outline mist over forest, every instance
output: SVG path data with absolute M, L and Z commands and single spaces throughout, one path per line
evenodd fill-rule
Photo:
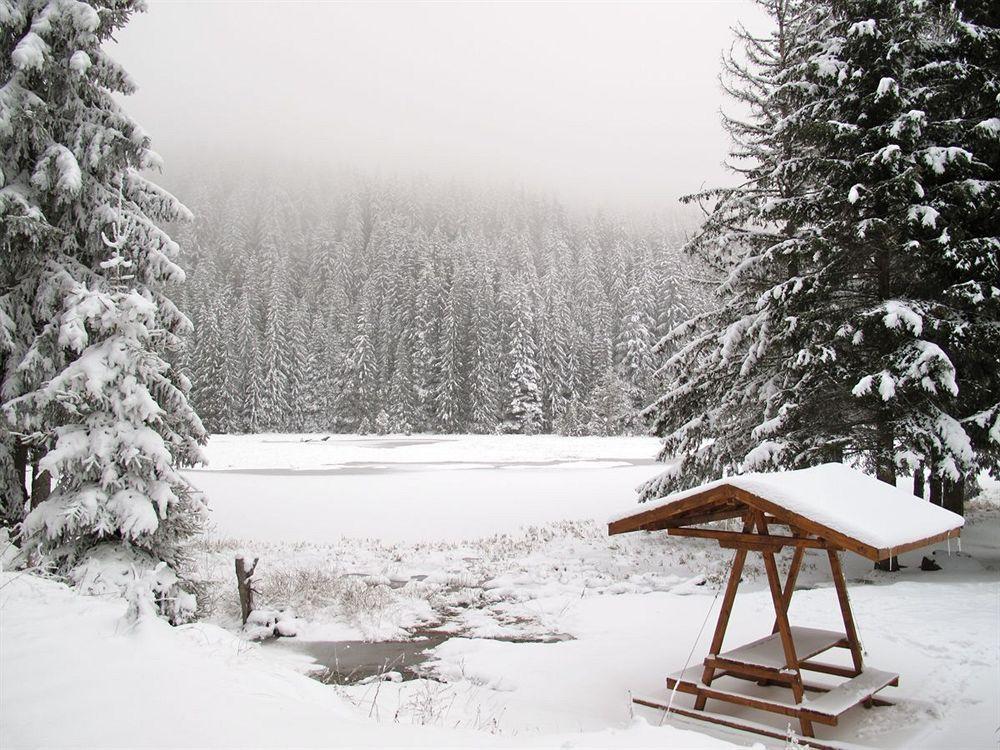
M 191 399 L 210 432 L 313 431 L 408 433 L 414 431 L 615 434 L 645 430 L 638 412 L 651 399 L 656 363 L 655 346 L 665 333 L 702 306 L 705 289 L 678 250 L 699 219 L 696 210 L 678 210 L 657 216 L 589 211 L 525 191 L 427 179 L 386 179 L 345 170 L 250 168 L 228 163 L 175 179 L 171 187 L 195 214 L 194 222 L 178 224 L 173 234 L 182 248 L 187 279 L 174 296 L 194 324 L 177 362 L 192 381 Z

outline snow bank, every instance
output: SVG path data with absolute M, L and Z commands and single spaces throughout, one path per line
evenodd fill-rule
M 642 721 L 628 721 L 588 734 L 498 736 L 472 730 L 378 722 L 368 718 L 369 707 L 352 707 L 337 691 L 296 672 L 261 649 L 217 627 L 203 624 L 172 628 L 158 619 L 148 619 L 131 628 L 123 623 L 124 602 L 78 595 L 63 585 L 29 575 L 0 573 L 0 653 L 0 747 L 120 747 L 124 748 L 177 747 L 568 747 L 573 746 L 731 748 L 730 744 L 671 727 L 653 727 Z
M 332 690 L 267 658 L 260 649 L 217 627 L 203 624 L 174 628 L 154 618 L 131 628 L 123 622 L 124 602 L 80 596 L 61 584 L 27 575 L 3 574 L 0 583 L 2 665 L 0 675 L 0 747 L 9 748 L 32 746 L 63 747 L 252 747 L 469 744 L 471 736 L 428 729 L 380 727 L 364 719 Z

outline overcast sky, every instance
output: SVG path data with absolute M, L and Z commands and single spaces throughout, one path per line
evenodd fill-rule
M 155 1 L 121 33 L 112 52 L 140 86 L 125 105 L 153 137 L 155 146 L 169 162 L 227 152 L 249 161 L 303 157 L 317 164 L 343 164 L 388 174 L 416 174 L 514 185 L 557 194 L 565 200 L 656 208 L 680 195 L 726 178 L 721 164 L 727 143 L 719 124 L 718 110 L 724 103 L 717 80 L 720 54 L 731 44 L 730 26 L 740 20 L 757 29 L 766 22 L 747 0 L 644 3 L 471 3 L 201 2 Z

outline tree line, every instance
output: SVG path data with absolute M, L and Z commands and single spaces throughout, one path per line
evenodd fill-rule
M 435 432 L 610 434 L 645 429 L 635 415 L 650 399 L 655 365 L 652 350 L 663 334 L 689 315 L 698 294 L 678 250 L 692 224 L 690 213 L 639 223 L 570 212 L 554 201 L 519 194 L 331 177 L 304 181 L 228 172 L 226 178 L 200 179 L 183 190 L 198 220 L 177 232 L 188 262 L 188 280 L 176 297 L 195 324 L 178 362 L 193 383 L 190 397 L 207 428 L 212 432 L 322 431 L 394 433 Z

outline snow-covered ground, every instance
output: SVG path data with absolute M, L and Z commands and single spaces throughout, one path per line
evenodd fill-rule
M 633 487 L 662 468 L 650 462 L 658 443 L 649 438 L 467 437 L 365 438 L 268 435 L 214 438 L 208 449 L 211 467 L 188 475 L 210 495 L 214 528 L 196 549 L 190 572 L 200 581 L 204 622 L 174 630 L 157 622 L 126 630 L 120 603 L 78 596 L 49 581 L 10 573 L 1 582 L 0 746 L 108 745 L 108 709 L 123 716 L 119 746 L 423 745 L 720 747 L 751 744 L 749 737 L 689 732 L 692 726 L 631 705 L 629 693 L 666 696 L 663 677 L 706 652 L 730 555 L 707 541 L 640 533 L 607 538 L 604 520 L 634 503 Z M 877 574 L 860 558 L 847 559 L 852 603 L 870 664 L 902 674 L 900 687 L 884 691 L 896 706 L 852 712 L 837 729 L 819 728 L 820 736 L 876 747 L 995 747 L 1000 719 L 1000 518 L 995 499 L 974 506 L 963 534 L 963 554 L 940 546 L 933 554 L 944 570 L 920 572 L 920 553 L 905 556 L 901 574 Z M 421 677 L 397 682 L 399 666 L 389 662 L 364 684 L 326 685 L 301 674 L 311 666 L 306 653 L 356 655 L 364 641 L 417 639 L 433 647 L 425 661 L 408 669 Z M 233 559 L 238 552 L 259 556 L 258 605 L 295 609 L 301 620 L 299 637 L 257 647 L 239 638 Z M 809 555 L 793 602 L 792 620 L 800 625 L 839 628 L 839 615 L 825 560 Z M 758 562 L 751 557 L 726 642 L 739 643 L 769 632 L 773 614 Z

